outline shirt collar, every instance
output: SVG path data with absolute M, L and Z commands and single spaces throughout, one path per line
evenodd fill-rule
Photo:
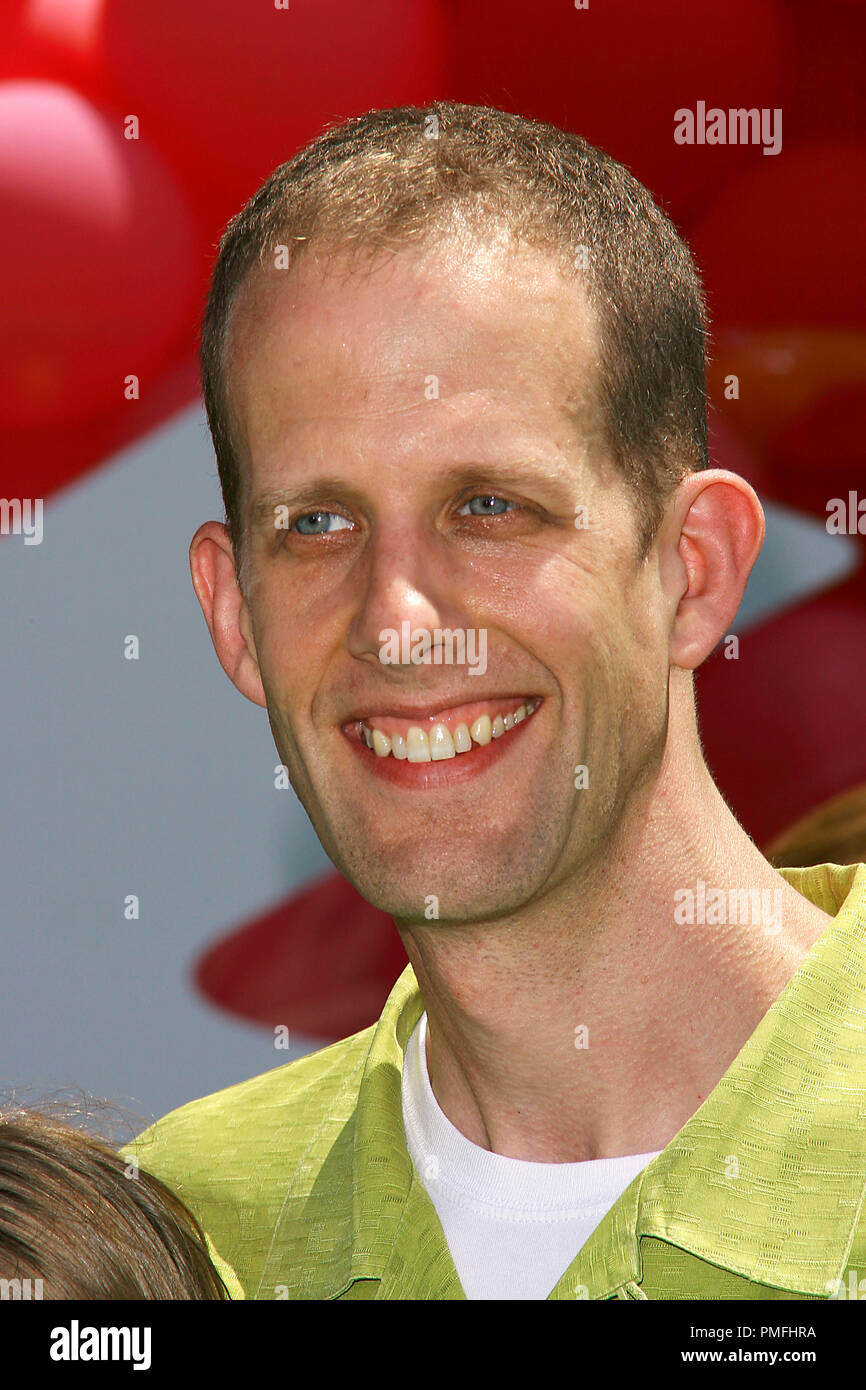
M 755 1282 L 794 1293 L 827 1298 L 829 1281 L 842 1276 L 860 1217 L 866 1182 L 864 1019 L 866 1015 L 866 864 L 779 870 L 788 883 L 834 917 L 705 1102 L 636 1183 L 637 1234 L 655 1236 Z
M 586 1286 L 589 1297 L 641 1296 L 640 1236 L 655 1236 L 759 1284 L 826 1298 L 829 1280 L 842 1277 L 866 1190 L 862 1109 L 866 1082 L 863 1024 L 866 1013 L 866 864 L 779 869 L 790 885 L 834 918 L 699 1110 L 617 1201 L 553 1291 L 552 1297 L 573 1297 L 572 1284 Z M 464 1298 L 434 1207 L 416 1174 L 406 1146 L 401 1108 L 401 1077 L 406 1044 L 425 1007 L 411 965 L 399 977 L 373 1031 L 352 1120 L 351 1248 L 328 1296 L 336 1297 L 358 1279 L 381 1279 L 377 1297 Z

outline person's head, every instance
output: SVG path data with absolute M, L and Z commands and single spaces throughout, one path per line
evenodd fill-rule
M 674 227 L 628 170 L 575 135 L 492 109 L 442 104 L 370 113 L 328 132 L 274 173 L 225 230 L 201 334 L 203 387 L 226 506 L 226 524 L 200 527 L 190 549 L 194 582 L 222 664 L 242 693 L 267 708 L 277 747 L 327 851 L 365 896 L 404 922 L 425 920 L 425 898 L 437 894 L 441 921 L 511 912 L 580 866 L 657 771 L 668 739 L 668 691 L 691 757 L 700 756 L 690 673 L 711 652 L 735 612 L 764 531 L 760 505 L 744 480 L 707 466 L 704 313 L 698 272 Z M 470 777 L 471 752 L 448 789 L 411 791 L 367 770 L 353 734 L 359 719 L 481 703 L 496 706 L 524 696 L 542 699 L 509 750 Z M 487 668 L 480 681 L 466 667 L 381 659 L 385 635 L 406 623 L 411 631 L 484 633 Z M 586 766 L 589 785 L 575 787 L 575 768 Z
M 225 1300 L 230 1296 L 209 1256 L 202 1228 L 180 1199 L 162 1181 L 132 1165 L 102 1140 L 68 1123 L 38 1111 L 14 1109 L 0 1113 L 0 1286 L 4 1296 L 18 1297 L 25 1280 L 45 1299 L 126 1300 Z

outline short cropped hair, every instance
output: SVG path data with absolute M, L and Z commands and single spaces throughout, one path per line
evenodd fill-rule
M 230 1296 L 209 1255 L 203 1230 L 178 1196 L 154 1176 L 133 1166 L 101 1139 L 45 1113 L 18 1109 L 0 1114 L 0 1280 L 5 1288 L 25 1280 L 41 1280 L 44 1299 L 129 1300 L 228 1300 Z
M 687 246 L 646 188 L 619 162 L 578 135 L 499 109 L 438 101 L 425 108 L 409 106 L 372 111 L 327 130 L 276 170 L 227 225 L 221 238 L 202 323 L 200 355 L 203 393 L 218 465 L 228 530 L 240 579 L 247 545 L 242 510 L 243 484 L 229 400 L 229 324 L 238 292 L 253 270 L 273 260 L 277 246 L 287 247 L 289 267 L 315 245 L 339 255 L 369 257 L 446 236 L 453 213 L 482 237 L 495 229 L 552 255 L 567 274 L 580 279 L 596 317 L 601 346 L 600 401 L 609 449 L 637 505 L 637 553 L 646 556 L 672 491 L 688 472 L 707 467 L 706 370 L 707 319 L 700 279 Z

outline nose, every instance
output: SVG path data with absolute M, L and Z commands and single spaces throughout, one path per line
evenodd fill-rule
M 400 634 L 407 622 L 411 631 L 461 626 L 453 592 L 453 573 L 450 577 L 444 556 L 437 555 L 435 545 L 408 524 L 378 534 L 370 540 L 363 584 L 347 635 L 348 649 L 353 656 L 378 665 L 382 663 L 381 651 L 390 634 Z M 389 666 L 400 665 L 389 656 Z

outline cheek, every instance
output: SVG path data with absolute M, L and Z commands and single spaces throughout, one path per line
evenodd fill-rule
M 620 673 L 630 665 L 633 639 L 624 618 L 621 602 L 605 590 L 594 584 L 591 578 L 575 578 L 571 571 L 567 577 L 567 584 L 549 589 L 535 605 L 532 612 L 539 653 L 564 686 L 576 681 L 580 687 L 591 681 L 610 689 L 618 684 Z
M 257 622 L 255 630 L 256 648 L 261 678 L 269 702 L 275 702 L 282 708 L 291 707 L 304 685 L 308 685 L 315 669 L 316 653 L 315 636 L 280 604 L 279 608 L 269 610 L 266 617 Z
M 565 603 L 561 593 L 548 599 L 543 618 L 543 635 L 536 649 L 561 687 L 566 720 L 571 709 L 596 745 L 609 735 L 617 742 L 633 746 L 653 738 L 664 713 L 667 696 L 667 658 L 662 637 L 646 603 L 638 602 L 636 609 L 624 605 L 622 595 L 586 586 L 583 593 Z
M 289 582 L 276 573 L 259 583 L 256 591 L 254 615 L 256 646 L 267 652 L 269 664 L 285 665 L 287 657 L 308 651 L 313 652 L 322 638 L 322 623 L 316 621 L 316 612 L 328 611 L 320 608 L 311 600 L 309 584 Z

